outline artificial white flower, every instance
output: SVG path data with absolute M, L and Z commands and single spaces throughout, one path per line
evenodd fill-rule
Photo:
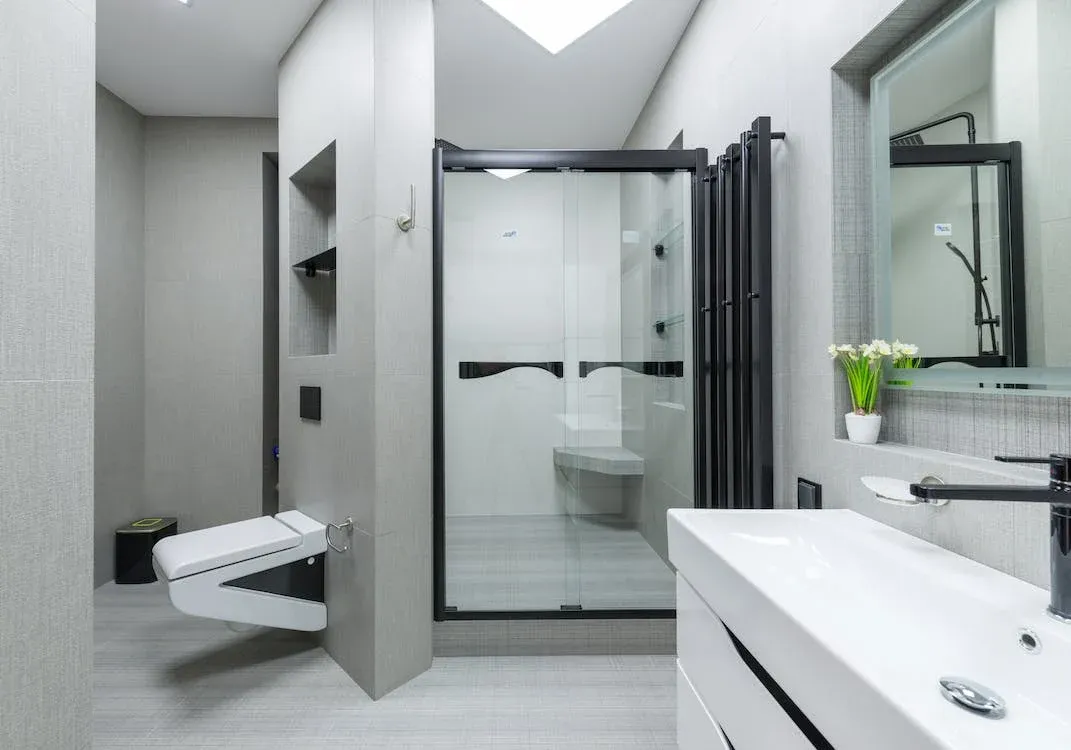
M 838 355 L 838 348 L 836 344 L 831 344 L 827 350 L 831 358 L 835 360 Z
M 871 342 L 872 351 L 881 356 L 891 356 L 893 352 L 892 348 L 887 341 L 880 339 L 876 339 Z
M 892 351 L 894 362 L 898 362 L 904 359 L 917 357 L 918 351 L 918 346 L 903 343 L 898 339 L 892 343 Z

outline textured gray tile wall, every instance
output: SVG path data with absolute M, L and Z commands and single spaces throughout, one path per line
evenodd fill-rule
M 781 448 L 775 500 L 779 506 L 795 505 L 795 477 L 804 476 L 822 482 L 829 507 L 850 507 L 1036 583 L 1046 583 L 1044 519 L 1031 512 L 1000 505 L 954 504 L 932 516 L 878 505 L 857 481 L 862 474 L 886 473 L 916 480 L 929 471 L 944 472 L 946 481 L 1008 481 L 1002 465 L 955 456 L 1066 448 L 1068 409 L 1063 399 L 1040 399 L 1029 405 L 1022 397 L 962 396 L 889 395 L 887 437 L 931 449 L 861 448 L 836 439 L 847 399 L 824 349 L 835 338 L 868 335 L 870 320 L 869 148 L 866 137 L 866 76 L 930 20 L 957 5 L 937 0 L 811 0 L 806 3 L 730 0 L 701 4 L 630 135 L 627 147 L 659 148 L 683 128 L 686 147 L 704 146 L 719 153 L 756 115 L 769 115 L 789 139 L 775 148 L 774 232 L 775 308 L 775 408 Z
M 149 118 L 146 122 L 145 279 L 145 513 L 177 516 L 183 532 L 258 516 L 262 510 L 263 224 L 263 153 L 278 151 L 276 122 L 267 120 L 180 118 Z
M 145 148 L 144 117 L 99 84 L 96 90 L 96 204 L 95 385 L 94 528 L 95 550 L 94 581 L 97 586 L 114 578 L 114 530 L 139 514 L 143 505 L 145 470 L 144 458 L 145 272 L 144 252 Z
M 434 20 L 433 0 L 375 0 L 375 264 L 376 307 L 375 311 L 376 569 L 376 694 L 383 695 L 431 667 L 432 649 L 431 603 L 432 599 L 432 285 L 432 185 L 428 157 L 435 138 Z M 395 221 L 400 213 L 410 213 L 410 187 L 415 191 L 415 227 L 408 233 L 399 232 Z
M 323 273 L 310 277 L 292 268 L 287 271 L 287 281 L 290 291 L 290 356 L 326 355 L 333 352 L 337 331 L 331 329 L 337 325 L 336 284 L 334 275 Z M 329 238 L 329 217 L 335 214 L 335 188 L 311 185 L 289 180 L 290 265 L 297 265 L 328 249 L 334 238 Z
M 280 174 L 285 181 L 330 143 L 337 140 L 337 321 L 335 354 L 323 357 L 282 358 L 280 501 L 325 522 L 352 517 L 358 527 L 349 554 L 329 556 L 327 650 L 368 693 L 378 698 L 431 665 L 431 214 L 430 152 L 434 141 L 433 17 L 431 0 L 330 0 L 322 5 L 283 60 L 280 70 Z M 318 384 L 323 390 L 323 422 L 303 423 L 297 417 L 297 386 Z M 409 208 L 410 184 L 416 188 L 417 226 L 408 234 L 399 232 L 393 220 Z M 281 236 L 288 245 L 291 235 L 288 195 L 281 206 Z M 281 319 L 291 321 L 289 291 L 280 295 Z M 295 352 L 289 325 L 283 327 L 282 352 Z M 280 249 L 280 274 L 289 274 L 290 247 Z
M 4 0 L 0 5 L 0 507 L 4 516 L 0 526 L 0 747 L 21 750 L 82 750 L 91 745 L 93 469 L 93 418 L 95 21 L 93 0 Z

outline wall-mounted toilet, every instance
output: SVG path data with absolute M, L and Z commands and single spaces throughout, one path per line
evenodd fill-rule
M 153 548 L 153 565 L 160 580 L 167 585 L 171 601 L 181 611 L 190 615 L 239 623 L 305 631 L 317 631 L 326 628 L 327 616 L 324 594 L 325 555 L 327 547 L 325 526 L 299 511 L 286 511 L 273 517 L 267 516 L 181 534 L 160 540 Z

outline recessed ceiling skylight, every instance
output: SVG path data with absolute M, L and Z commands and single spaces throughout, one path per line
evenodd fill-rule
M 481 0 L 488 6 L 553 54 L 556 54 L 609 18 L 633 0 Z
M 486 172 L 504 180 L 508 180 L 521 174 L 529 172 L 529 169 L 507 169 L 491 168 L 485 170 Z

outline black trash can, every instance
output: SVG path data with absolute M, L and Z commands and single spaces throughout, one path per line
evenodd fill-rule
M 157 578 L 152 565 L 152 547 L 161 539 L 178 533 L 177 518 L 143 518 L 135 521 L 116 530 L 115 541 L 115 583 L 120 584 L 138 584 L 155 582 Z

